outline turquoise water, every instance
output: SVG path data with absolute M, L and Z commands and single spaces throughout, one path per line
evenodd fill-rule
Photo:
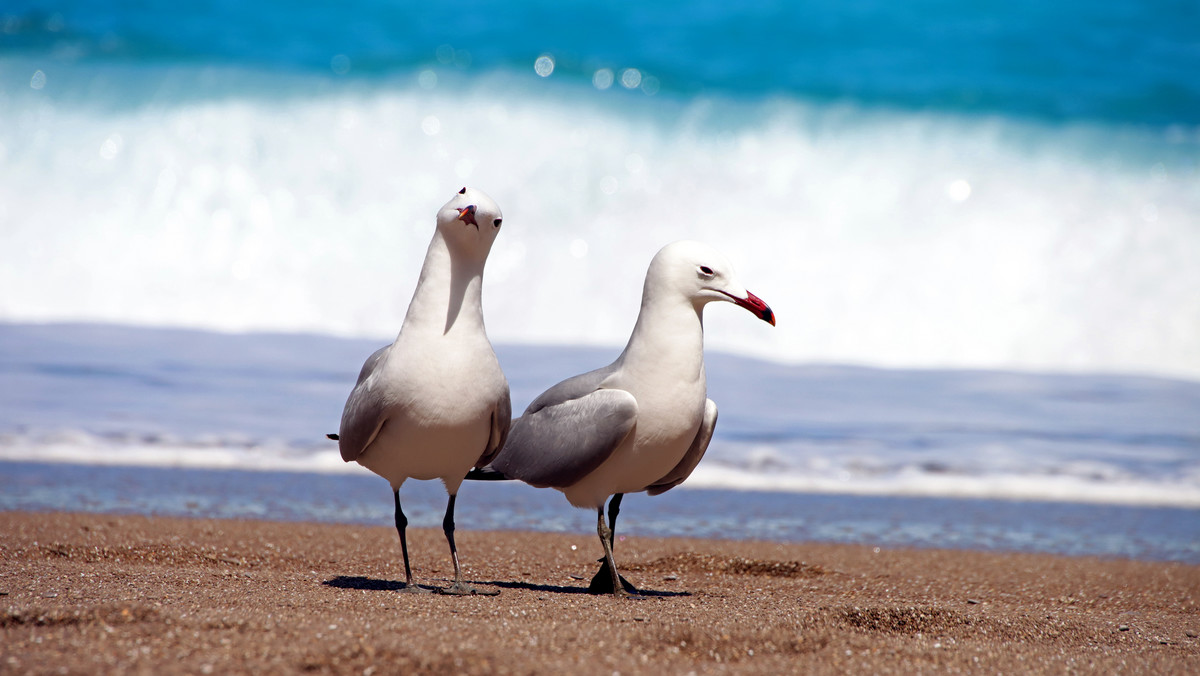
M 941 110 L 1056 120 L 1084 119 L 1156 125 L 1195 125 L 1200 119 L 1200 7 L 1187 1 L 952 2 L 948 0 L 835 2 L 828 0 L 725 2 L 670 0 L 602 4 L 537 0 L 457 2 L 428 4 L 373 0 L 343 2 L 109 2 L 17 0 L 6 4 L 1 56 L 41 56 L 72 63 L 208 64 L 374 78 L 426 67 L 446 67 L 474 74 L 504 69 L 534 78 L 533 64 L 541 54 L 553 57 L 555 77 L 590 81 L 596 70 L 635 68 L 658 92 L 686 96 L 708 93 L 738 98 L 780 96 L 926 111 Z

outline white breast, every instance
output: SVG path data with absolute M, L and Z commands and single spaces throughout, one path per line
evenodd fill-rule
M 385 425 L 357 462 L 387 479 L 396 489 L 408 478 L 421 480 L 442 479 L 450 492 L 455 492 L 466 474 L 485 452 L 491 429 L 492 415 L 506 385 L 503 374 L 491 348 L 468 347 L 450 338 L 422 346 L 397 341 L 398 358 L 391 359 L 380 375 L 392 401 Z

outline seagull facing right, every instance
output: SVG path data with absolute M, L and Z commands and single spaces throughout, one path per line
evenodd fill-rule
M 615 524 L 623 494 L 644 491 L 656 496 L 687 480 L 707 449 L 717 420 L 717 406 L 707 398 L 703 348 L 703 308 L 711 301 L 731 301 L 773 325 L 775 316 L 767 304 L 740 285 L 727 258 L 709 245 L 682 240 L 666 246 L 655 255 L 646 274 L 640 312 L 628 344 L 616 361 L 605 367 L 567 379 L 538 396 L 511 426 L 507 442 L 488 469 L 537 487 L 553 487 L 563 492 L 571 505 L 598 511 L 598 532 L 604 551 L 603 563 L 588 591 L 624 597 L 638 592 L 619 575 L 613 556 Z M 609 497 L 609 524 L 605 523 L 604 506 Z

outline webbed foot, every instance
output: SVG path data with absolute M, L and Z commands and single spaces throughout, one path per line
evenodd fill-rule
M 497 596 L 500 594 L 499 590 L 491 590 L 479 589 L 461 581 L 456 581 L 455 583 L 446 588 L 441 588 L 436 591 L 440 594 L 458 596 L 478 595 L 489 596 Z
M 405 587 L 395 590 L 400 593 L 415 594 L 427 594 L 432 593 L 432 590 L 428 588 L 420 586 L 414 583 L 408 583 Z
M 604 562 L 589 584 L 588 593 L 595 595 L 605 595 L 610 594 L 620 597 L 638 596 L 640 592 L 635 586 L 622 576 L 618 575 L 622 588 L 619 593 L 614 590 L 612 575 L 606 561 Z

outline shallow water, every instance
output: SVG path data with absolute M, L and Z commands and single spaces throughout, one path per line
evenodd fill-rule
M 981 371 L 894 370 L 825 366 L 791 366 L 710 351 L 706 357 L 710 397 L 721 411 L 713 442 L 687 486 L 800 492 L 1022 499 L 1200 508 L 1200 383 L 1160 378 Z M 344 463 L 326 433 L 338 430 L 342 408 L 363 359 L 380 345 L 375 341 L 311 335 L 229 334 L 102 325 L 0 325 L 0 456 L 2 460 L 340 473 L 361 471 Z M 561 379 L 609 363 L 619 350 L 562 346 L 499 345 L 498 356 L 511 384 L 514 411 L 519 412 L 539 393 Z
M 807 494 L 719 490 L 676 490 L 651 499 L 639 494 L 625 497 L 618 523 L 618 535 L 829 542 L 884 547 L 940 548 L 1053 553 L 1200 563 L 1200 522 L 1196 510 L 1038 502 Z M 363 470 L 353 475 L 134 467 L 112 467 L 0 462 L 0 508 L 34 511 L 61 510 L 203 518 L 256 519 L 368 524 L 391 527 L 393 515 L 389 484 Z M 502 482 L 469 483 L 462 489 L 455 512 L 458 529 L 517 529 L 578 534 L 581 548 L 595 545 L 595 515 L 571 507 L 558 492 Z M 413 527 L 440 528 L 446 495 L 437 482 L 410 482 L 401 489 L 405 511 Z

